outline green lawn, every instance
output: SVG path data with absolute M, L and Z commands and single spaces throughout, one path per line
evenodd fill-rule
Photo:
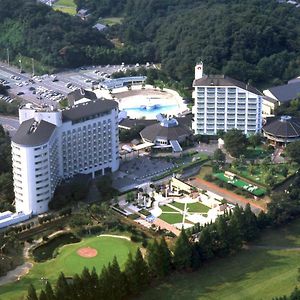
M 212 262 L 202 267 L 198 272 L 187 274 L 181 274 L 173 276 L 164 283 L 156 287 L 150 289 L 139 298 L 139 300 L 151 300 L 162 299 L 179 300 L 183 299 L 198 300 L 213 300 L 217 299 L 228 300 L 236 300 L 271 299 L 274 297 L 290 293 L 298 283 L 297 279 L 300 256 L 300 251 L 292 250 L 250 249 L 244 250 L 232 257 L 228 257 L 223 259 L 216 259 Z M 300 246 L 300 220 L 293 224 L 282 229 L 275 229 L 266 231 L 263 235 L 261 239 L 257 244 L 279 247 L 295 247 Z
M 76 13 L 76 7 L 77 9 L 75 2 L 74 4 L 74 0 L 58 0 L 53 6 L 54 9 L 57 10 L 58 10 L 71 15 L 75 15 Z
M 0 287 L 0 300 L 15 300 L 22 299 L 22 295 L 26 292 L 30 283 L 34 283 L 35 287 L 39 290 L 42 286 L 41 277 L 47 278 L 53 283 L 57 278 L 61 271 L 67 276 L 71 276 L 76 273 L 80 273 L 85 266 L 89 268 L 95 267 L 99 273 L 102 267 L 102 266 L 108 264 L 113 258 L 115 255 L 117 257 L 121 267 L 123 267 L 126 261 L 129 252 L 135 252 L 137 245 L 127 240 L 113 237 L 90 237 L 92 238 L 87 238 L 78 243 L 62 247 L 59 254 L 56 258 L 43 263 L 36 263 L 29 273 L 29 274 L 23 277 L 18 283 L 14 283 L 3 286 Z M 82 247 L 88 247 L 86 246 L 96 248 L 98 252 L 97 256 L 93 258 L 83 258 L 77 255 L 76 251 Z
M 181 210 L 183 210 L 185 205 L 184 203 L 180 203 L 175 201 L 169 204 Z
M 166 205 L 162 205 L 164 206 L 160 206 L 158 207 L 162 210 L 163 214 L 165 212 L 180 213 L 178 211 Z
M 248 183 L 243 181 L 239 179 L 234 179 L 233 183 L 229 178 L 228 178 L 224 176 L 224 173 L 217 173 L 213 175 L 220 180 L 221 180 L 228 183 L 232 184 L 232 185 L 244 190 L 245 190 L 252 194 L 256 196 L 264 196 L 262 195 L 266 194 L 266 190 L 261 188 L 258 188 L 252 191 L 251 191 L 243 187 L 249 185 Z
M 168 223 L 171 224 L 181 223 L 183 218 L 183 215 L 178 212 L 179 213 L 162 213 L 159 217 L 159 218 Z
M 188 210 L 188 212 L 193 213 L 206 213 L 208 212 L 210 208 L 199 202 L 195 202 L 197 203 L 191 203 L 187 204 Z M 184 209 L 184 203 L 174 202 L 173 202 L 169 204 L 171 204 L 171 205 L 178 208 L 182 210 Z
M 113 25 L 120 24 L 123 22 L 123 18 L 121 17 L 109 17 L 107 18 L 103 18 L 99 20 L 99 23 L 111 26 Z
M 189 210 L 187 210 L 191 213 L 192 212 L 204 213 L 207 213 L 210 209 L 209 207 L 199 202 L 195 202 L 197 203 L 192 203 L 188 204 L 188 206 Z

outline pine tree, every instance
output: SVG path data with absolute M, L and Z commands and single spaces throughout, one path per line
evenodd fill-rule
M 48 300 L 45 292 L 42 290 L 39 297 L 39 300 Z
M 201 259 L 200 255 L 196 246 L 193 246 L 192 249 L 191 266 L 193 270 L 196 270 L 200 268 L 201 264 Z
M 131 253 L 129 253 L 128 256 L 125 266 L 125 268 L 124 272 L 126 277 L 127 285 L 128 290 L 130 294 L 137 294 L 139 290 L 138 283 L 136 279 L 136 273 L 134 261 Z
M 38 300 L 38 299 L 35 288 L 34 287 L 32 284 L 30 284 L 28 290 L 27 300 Z
M 82 272 L 80 277 L 82 286 L 82 289 L 80 293 L 84 299 L 91 299 L 91 296 L 93 292 L 92 289 L 92 282 L 91 275 L 88 269 L 85 267 Z
M 148 245 L 147 252 L 147 259 L 149 268 L 151 275 L 151 276 L 160 278 L 164 276 L 163 275 L 161 268 L 161 255 L 158 242 L 156 241 L 158 240 L 154 240 L 154 242 Z
M 176 241 L 175 245 L 174 254 L 174 260 L 173 258 L 175 268 L 178 270 L 190 269 L 191 265 L 192 253 L 192 249 L 187 236 L 184 229 L 183 228 L 179 236 Z
M 71 290 L 67 281 L 63 273 L 61 273 L 58 278 L 56 285 L 55 294 L 56 298 L 60 300 L 72 300 L 72 297 Z
M 126 282 L 124 274 L 121 271 L 117 260 L 115 256 L 112 262 L 109 266 L 108 265 L 107 271 L 110 284 L 110 299 L 116 300 L 121 299 L 123 299 L 126 295 Z
M 229 230 L 226 217 L 222 216 L 219 216 L 215 223 L 215 226 L 217 235 L 217 239 L 215 245 L 216 245 L 215 250 L 214 250 L 216 254 L 220 256 L 224 256 L 228 255 L 230 251 L 229 238 L 228 238 L 231 233 Z
M 246 241 L 249 241 L 254 239 L 258 237 L 259 232 L 256 215 L 251 211 L 250 204 L 248 203 L 244 211 L 244 227 L 245 225 L 244 232 L 244 237 Z
M 99 288 L 99 278 L 95 268 L 94 266 L 91 273 L 91 286 L 93 291 L 91 297 L 92 295 L 91 299 L 94 300 L 98 300 L 97 295 L 97 291 Z
M 110 296 L 109 289 L 110 289 L 109 284 L 110 284 L 109 282 L 108 271 L 106 267 L 104 265 L 103 267 L 100 274 L 99 279 L 99 286 L 97 294 L 98 299 L 109 299 L 109 294 Z
M 159 245 L 160 260 L 162 261 L 160 263 L 162 272 L 164 276 L 166 276 L 170 274 L 172 270 L 172 258 L 171 253 L 169 249 L 165 239 L 163 237 Z
M 45 293 L 47 297 L 47 300 L 55 300 L 55 298 L 53 290 L 51 285 L 49 281 L 47 281 L 46 284 L 45 289 Z
M 267 227 L 269 224 L 270 226 L 270 219 L 268 215 L 263 211 L 260 211 L 260 212 L 257 217 L 257 224 L 259 229 L 263 229 Z
M 150 281 L 150 274 L 148 266 L 144 259 L 140 250 L 141 249 L 137 249 L 135 257 L 134 266 L 136 276 L 135 274 L 135 276 L 138 283 L 138 285 L 139 291 L 143 291 L 143 289 L 147 287 Z
M 214 254 L 212 250 L 212 245 L 213 243 L 211 235 L 211 228 L 207 226 L 206 226 L 201 230 L 199 241 L 197 245 L 198 252 L 200 256 L 201 260 L 208 260 L 214 256 Z
M 76 273 L 73 277 L 71 288 L 73 292 L 73 295 L 74 299 L 78 300 L 85 299 L 85 292 L 86 294 L 84 287 L 83 288 L 83 283 L 79 275 L 77 274 Z

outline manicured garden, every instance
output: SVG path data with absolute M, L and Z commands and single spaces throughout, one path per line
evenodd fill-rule
M 251 194 L 252 194 L 256 196 L 263 196 L 265 193 L 266 195 L 266 190 L 262 188 L 257 187 L 257 186 L 250 185 L 250 184 L 242 180 L 235 178 L 236 179 L 231 179 L 225 176 L 224 173 L 215 173 L 214 176 L 220 180 L 222 181 L 230 184 L 241 189 L 245 190 Z
M 37 289 L 43 288 L 45 282 L 42 278 L 48 279 L 52 283 L 62 271 L 67 276 L 71 276 L 77 273 L 81 273 L 84 267 L 92 269 L 94 266 L 99 273 L 103 265 L 107 265 L 116 256 L 121 267 L 124 267 L 129 252 L 135 253 L 138 245 L 126 239 L 121 238 L 102 236 L 98 237 L 93 235 L 93 237 L 85 238 L 79 243 L 66 245 L 59 249 L 59 253 L 56 258 L 40 263 L 35 263 L 29 274 L 24 276 L 20 281 L 0 287 L 0 300 L 11 300 L 22 299 L 21 297 L 26 294 L 26 292 L 30 283 L 34 282 Z M 97 256 L 90 258 L 81 257 L 77 254 L 77 250 L 84 247 L 90 247 L 96 249 L 98 253 Z
M 177 208 L 182 211 L 180 211 L 176 210 L 168 205 L 160 206 L 161 211 L 162 209 L 162 214 L 158 217 L 161 219 L 166 222 L 170 224 L 182 223 L 183 219 L 183 213 L 185 206 L 185 204 L 174 201 L 175 202 L 173 202 L 169 204 Z M 210 208 L 199 202 L 194 202 L 196 203 L 187 203 L 187 205 L 186 205 L 188 213 L 201 213 L 204 215 L 206 215 Z M 185 222 L 190 223 L 187 219 Z
M 194 202 L 196 203 L 188 203 L 187 206 L 188 212 L 193 213 L 207 213 L 210 209 L 209 207 L 199 202 Z M 172 206 L 176 207 L 181 210 L 184 210 L 185 203 L 173 202 L 169 204 L 173 205 Z
M 245 151 L 244 156 L 251 160 L 259 159 L 263 159 L 270 156 L 272 154 L 273 150 L 266 150 L 260 146 L 258 147 L 254 147 L 256 148 L 251 147 L 247 147 L 247 148 Z
M 178 212 L 176 213 L 164 213 L 159 216 L 160 219 L 170 224 L 182 223 L 183 217 L 184 216 L 180 213 Z
M 269 186 L 273 186 L 281 183 L 288 177 L 294 174 L 299 168 L 298 164 L 293 163 L 287 164 L 278 164 L 263 163 L 259 164 L 247 164 L 232 166 L 230 170 L 241 176 L 259 184 Z
M 299 250 L 295 250 L 275 249 L 279 246 L 284 248 L 299 247 L 300 243 L 300 220 L 291 225 L 281 228 L 271 229 L 265 232 L 256 244 L 266 246 L 266 249 L 251 247 L 247 250 L 244 250 L 236 255 L 222 259 L 218 259 L 200 268 L 200 270 L 194 273 L 187 273 L 174 275 L 164 283 L 148 290 L 138 299 L 143 300 L 168 299 L 172 300 L 191 299 L 212 299 L 237 300 L 270 299 L 290 293 L 298 283 L 297 279 L 299 266 L 300 254 Z

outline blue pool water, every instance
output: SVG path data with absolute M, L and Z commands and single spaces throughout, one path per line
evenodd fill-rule
M 174 104 L 175 105 L 166 105 L 156 104 L 158 105 L 146 106 L 144 105 L 137 107 L 124 108 L 125 112 L 126 110 L 129 116 L 131 116 L 146 117 L 147 119 L 151 118 L 155 119 L 156 115 L 160 113 L 165 114 L 174 114 L 176 113 L 178 109 L 178 105 Z

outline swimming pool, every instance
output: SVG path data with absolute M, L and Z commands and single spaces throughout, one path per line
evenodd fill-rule
M 164 114 L 177 116 L 180 113 L 187 109 L 187 108 L 182 99 L 179 99 L 168 93 L 162 93 L 157 91 L 154 95 L 155 90 L 150 96 L 148 91 L 148 95 L 136 95 L 128 96 L 127 94 L 125 98 L 119 97 L 119 109 L 126 111 L 128 116 L 131 118 L 135 118 L 139 119 L 141 118 L 152 119 L 156 119 L 157 114 Z

